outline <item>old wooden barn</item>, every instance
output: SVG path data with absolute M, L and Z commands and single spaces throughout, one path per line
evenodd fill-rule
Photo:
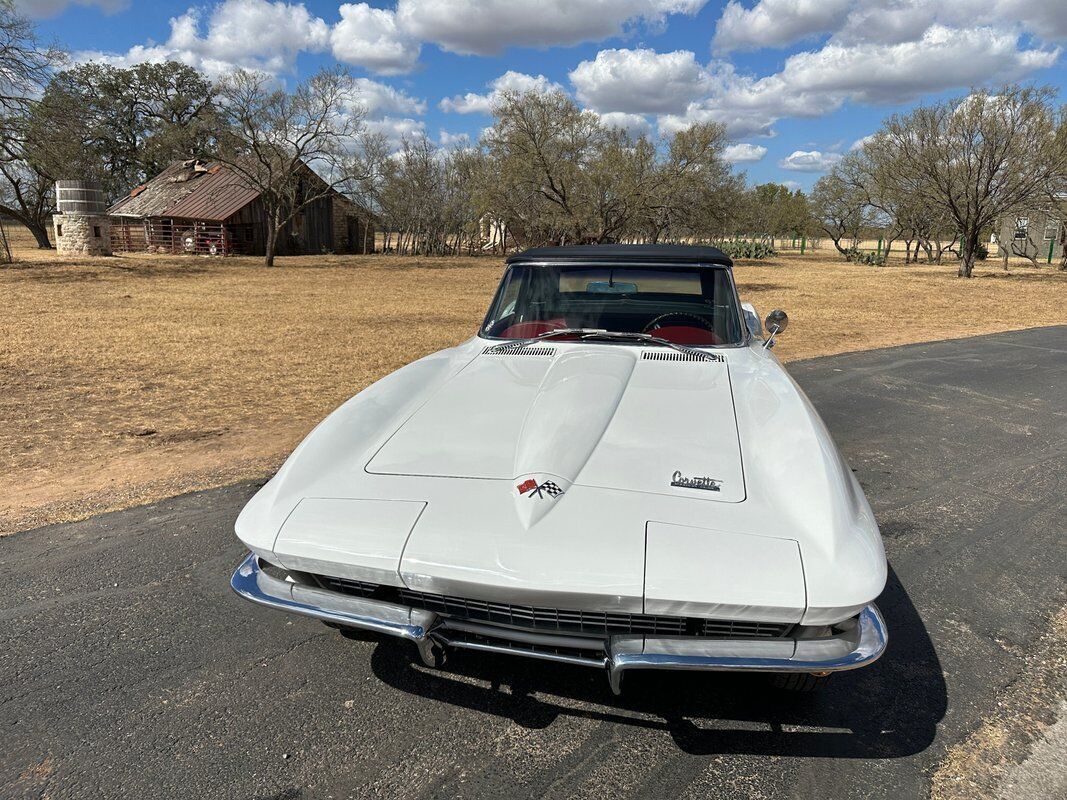
M 134 189 L 108 209 L 111 225 L 111 241 L 113 251 L 180 253 L 220 255 L 234 254 L 261 255 L 265 252 L 266 220 L 258 191 L 248 186 L 236 172 L 223 163 L 198 160 L 174 162 L 153 179 Z M 311 202 L 287 224 L 278 239 L 277 255 L 333 253 L 368 253 L 374 250 L 375 221 L 373 215 L 331 188 L 325 195 Z M 326 186 L 312 170 L 306 169 L 300 180 L 309 184 L 298 191 L 318 193 Z

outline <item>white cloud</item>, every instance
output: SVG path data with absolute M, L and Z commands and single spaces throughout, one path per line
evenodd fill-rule
M 354 91 L 349 104 L 352 109 L 360 105 L 365 111 L 364 127 L 368 133 L 384 135 L 391 148 L 397 150 L 403 138 L 412 139 L 425 133 L 426 124 L 423 120 L 415 118 L 426 113 L 426 104 L 424 100 L 417 98 L 384 83 L 361 77 L 354 79 Z
M 424 134 L 426 126 L 424 121 L 409 118 L 391 117 L 387 116 L 379 119 L 368 119 L 365 124 L 368 133 L 384 135 L 389 144 L 394 150 L 399 147 L 402 139 L 413 139 Z
M 553 91 L 563 91 L 563 87 L 541 75 L 535 76 L 510 70 L 487 84 L 490 91 L 483 93 L 470 92 L 464 95 L 445 98 L 440 101 L 439 106 L 443 111 L 464 114 L 476 113 L 487 114 L 491 113 L 492 108 L 504 92 L 514 92 L 523 93 L 530 92 L 547 93 Z
M 901 103 L 931 92 L 984 83 L 992 79 L 1015 80 L 1036 69 L 1052 66 L 1058 58 L 1059 50 L 1018 50 L 1018 36 L 988 28 L 958 30 L 936 25 L 926 30 L 919 41 L 887 45 L 849 46 L 832 42 L 818 51 L 789 57 L 781 74 L 767 81 L 787 84 L 791 92 L 824 94 L 860 102 Z
M 824 153 L 818 150 L 806 151 L 797 150 L 778 162 L 778 166 L 787 170 L 801 172 L 826 172 L 842 159 L 842 155 L 835 153 Z
M 713 40 L 713 49 L 720 53 L 765 47 L 780 47 L 816 34 L 836 29 L 847 9 L 853 4 L 854 0 L 762 0 L 750 9 L 744 8 L 738 0 L 730 0 L 717 24 Z
M 855 140 L 849 148 L 850 151 L 856 151 L 860 150 L 868 143 L 875 139 L 874 133 Z
M 592 61 L 584 61 L 568 74 L 580 101 L 597 111 L 639 114 L 656 113 L 680 113 L 708 88 L 709 76 L 690 51 L 658 53 L 650 49 L 609 49 L 600 51 Z
M 860 103 L 903 103 L 931 93 L 1001 81 L 1016 80 L 1033 71 L 1054 65 L 1061 54 L 1058 49 L 1037 48 L 1019 49 L 1019 35 L 990 28 L 949 29 L 937 24 L 924 32 L 918 41 L 893 44 L 866 44 L 850 46 L 832 41 L 818 50 L 798 53 L 787 58 L 780 72 L 761 78 L 737 74 L 731 65 L 720 61 L 709 68 L 710 88 L 706 96 L 690 104 L 682 113 L 662 115 L 659 128 L 668 133 L 698 122 L 715 121 L 724 123 L 734 138 L 772 134 L 774 122 L 784 117 L 818 117 L 833 112 L 849 101 Z
M 608 112 L 598 114 L 601 122 L 607 127 L 625 130 L 631 137 L 636 138 L 643 135 L 650 136 L 652 128 L 650 121 L 644 115 L 621 112 Z
M 471 136 L 467 133 L 452 133 L 446 130 L 441 129 L 438 136 L 438 140 L 441 147 L 450 149 L 453 148 L 465 148 L 470 146 L 471 142 Z
M 34 18 L 44 18 L 56 16 L 63 11 L 70 5 L 93 6 L 98 7 L 105 13 L 110 14 L 126 9 L 130 4 L 130 0 L 15 0 L 15 7 L 21 13 Z
M 373 8 L 365 3 L 345 4 L 338 9 L 342 19 L 333 27 L 330 36 L 334 57 L 345 63 L 360 66 L 384 74 L 397 74 L 409 72 L 415 67 L 420 51 L 420 43 L 402 31 L 397 24 L 396 15 L 391 11 Z
M 163 45 L 136 45 L 124 54 L 91 52 L 75 54 L 76 60 L 103 60 L 121 66 L 145 62 L 180 61 L 201 70 L 210 76 L 216 76 L 237 67 L 259 70 L 273 74 L 292 72 L 299 52 L 323 52 L 329 45 L 329 26 L 320 18 L 312 16 L 303 5 L 263 0 L 226 0 L 214 8 L 207 20 L 205 31 L 199 8 L 193 8 L 170 20 L 170 37 Z
M 424 100 L 417 98 L 386 84 L 367 78 L 354 78 L 354 95 L 351 102 L 362 106 L 372 118 L 391 114 L 408 115 L 423 115 L 426 111 L 426 104 Z
M 398 0 L 395 14 L 399 27 L 422 41 L 434 42 L 444 49 L 460 54 L 497 55 L 510 46 L 541 47 L 574 45 L 586 41 L 594 41 L 622 34 L 628 26 L 642 21 L 657 24 L 672 14 L 694 15 L 708 0 Z
M 1006 33 L 1018 33 L 1020 29 L 1044 41 L 1067 39 L 1067 17 L 1062 0 L 761 0 L 747 10 L 738 0 L 730 0 L 717 24 L 713 45 L 717 52 L 765 47 L 784 47 L 818 34 L 833 34 L 833 40 L 848 47 L 863 43 L 897 44 L 918 41 L 934 25 L 960 29 L 987 27 Z
M 763 146 L 746 143 L 739 143 L 727 146 L 724 150 L 723 155 L 724 160 L 730 163 L 752 163 L 760 161 L 766 154 L 767 148 Z

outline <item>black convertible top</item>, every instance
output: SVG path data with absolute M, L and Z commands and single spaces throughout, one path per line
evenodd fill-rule
M 508 257 L 507 264 L 541 262 L 588 262 L 645 263 L 662 265 L 693 264 L 711 264 L 732 267 L 732 260 L 718 248 L 707 246 L 668 244 L 609 244 L 605 245 L 581 245 L 533 248 Z

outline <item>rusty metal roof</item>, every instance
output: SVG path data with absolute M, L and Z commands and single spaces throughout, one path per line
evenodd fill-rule
M 117 216 L 158 217 L 219 222 L 226 220 L 257 199 L 260 193 L 246 184 L 243 178 L 230 167 L 221 162 L 196 161 L 173 162 L 163 172 L 132 191 L 109 208 L 108 214 Z M 341 194 L 335 193 L 363 216 L 377 221 L 377 217 L 357 203 Z M 308 172 L 315 175 L 309 167 Z
M 169 209 L 168 216 L 179 218 L 222 221 L 232 216 L 258 197 L 260 192 L 248 186 L 242 177 L 224 165 L 217 165 L 221 168 L 212 167 L 207 174 L 197 180 L 197 188 Z
M 215 221 L 222 221 L 232 216 L 258 197 L 259 192 L 247 186 L 239 175 L 225 165 L 215 162 L 198 162 L 194 165 L 187 161 L 171 163 L 165 170 L 142 186 L 136 187 L 131 193 L 114 204 L 107 212 L 112 215 L 147 217 L 166 217 Z

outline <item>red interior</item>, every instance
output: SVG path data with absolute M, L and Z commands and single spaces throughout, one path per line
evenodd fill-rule
M 548 320 L 520 322 L 510 326 L 498 335 L 502 338 L 527 339 L 535 337 L 552 330 L 567 327 L 566 320 L 562 318 Z
M 712 331 L 695 326 L 674 325 L 676 326 L 664 326 L 647 332 L 653 335 L 662 338 L 677 344 L 692 345 L 716 345 L 721 343 L 719 337 Z
M 672 325 L 657 328 L 648 332 L 656 336 L 678 344 L 695 345 L 716 345 L 721 343 L 715 333 L 704 328 L 696 326 Z M 511 325 L 499 334 L 500 338 L 513 339 L 525 339 L 534 338 L 549 331 L 567 327 L 567 321 L 562 318 L 522 322 Z

